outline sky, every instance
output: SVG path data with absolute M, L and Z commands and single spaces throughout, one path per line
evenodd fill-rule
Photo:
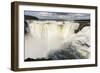
M 29 11 L 25 10 L 24 13 L 24 15 L 27 15 L 36 17 L 40 19 L 53 19 L 60 20 L 58 19 L 65 20 L 86 20 L 90 19 L 90 14 L 84 13 L 71 13 L 65 12 L 67 13 L 63 12 L 53 12 L 39 11 Z

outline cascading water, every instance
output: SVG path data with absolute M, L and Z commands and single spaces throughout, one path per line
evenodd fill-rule
M 34 59 L 43 57 L 47 58 L 49 57 L 53 59 L 55 58 L 51 56 L 55 56 L 54 55 L 55 51 L 60 50 L 64 48 L 69 48 L 68 45 L 69 44 L 73 45 L 71 44 L 75 42 L 72 42 L 75 37 L 75 39 L 79 38 L 81 36 L 77 34 L 77 35 L 73 32 L 78 28 L 79 24 L 79 23 L 72 22 L 68 21 L 55 21 L 47 20 L 49 21 L 33 20 L 35 21 L 31 21 L 33 22 L 29 24 L 29 26 L 30 32 L 26 35 L 25 36 L 25 58 L 31 57 L 29 58 L 34 58 Z M 74 48 L 77 49 L 75 48 L 76 46 L 75 44 Z M 81 49 L 79 47 L 78 47 L 78 49 Z M 64 43 L 68 42 L 67 43 L 67 44 Z M 53 54 L 50 53 L 53 52 Z M 83 39 L 86 40 L 88 39 Z M 77 50 L 79 51 L 81 50 L 79 50 Z M 72 43 L 69 43 L 70 42 Z M 78 36 L 77 38 L 78 35 L 79 37 Z

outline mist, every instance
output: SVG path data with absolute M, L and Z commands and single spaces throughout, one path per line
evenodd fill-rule
M 28 31 L 30 32 L 25 35 L 25 58 L 35 58 L 33 59 L 45 57 L 46 58 L 50 57 L 51 59 L 51 56 L 55 55 L 55 52 L 59 50 L 66 50 L 63 48 L 70 48 L 67 46 L 69 46 L 68 44 L 74 45 L 74 49 L 76 46 L 79 52 L 81 50 L 79 49 L 83 46 L 76 45 L 75 41 L 78 41 L 75 39 L 79 38 L 77 39 L 80 40 L 83 38 L 83 41 L 88 42 L 86 38 L 84 38 L 88 36 L 88 31 L 86 34 L 84 31 L 80 31 L 80 32 L 76 34 L 76 33 L 73 32 L 79 27 L 79 23 L 76 23 L 72 21 L 49 21 L 51 20 L 47 21 L 41 21 L 41 20 L 39 21 L 35 20 L 30 23 L 29 24 L 29 28 L 28 26 L 29 30 Z M 81 53 L 84 55 L 83 53 L 85 52 Z M 85 48 L 84 51 L 86 48 L 85 46 Z

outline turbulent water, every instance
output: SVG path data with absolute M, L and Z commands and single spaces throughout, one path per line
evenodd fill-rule
M 58 49 L 60 50 L 55 50 L 50 52 L 48 57 L 52 59 L 85 59 L 89 58 L 90 54 L 90 35 L 89 37 L 90 31 L 90 27 L 84 27 L 81 31 L 76 34 L 75 34 L 69 38 L 69 40 L 62 44 L 62 46 Z
M 89 53 L 90 49 L 90 27 L 85 27 L 80 31 L 78 33 L 74 33 L 75 30 L 79 27 L 79 23 L 72 22 L 66 21 L 52 21 L 48 20 L 50 21 L 32 21 L 32 22 L 28 24 L 28 32 L 29 33 L 25 34 L 25 58 L 33 58 L 33 59 L 45 57 L 45 58 L 58 59 L 78 59 L 89 58 L 90 52 Z

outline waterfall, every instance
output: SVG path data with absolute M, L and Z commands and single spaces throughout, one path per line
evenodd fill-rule
M 73 35 L 74 35 L 74 31 L 78 28 L 79 24 L 79 23 L 72 22 L 68 21 L 54 21 L 50 20 L 46 21 L 38 20 L 33 20 L 33 22 L 32 20 L 30 24 L 29 22 L 29 28 L 30 32 L 26 35 L 25 36 L 25 58 L 31 57 L 32 58 L 37 58 L 46 57 L 51 50 L 56 50 L 60 48 L 64 42 L 67 42 L 69 38 Z

